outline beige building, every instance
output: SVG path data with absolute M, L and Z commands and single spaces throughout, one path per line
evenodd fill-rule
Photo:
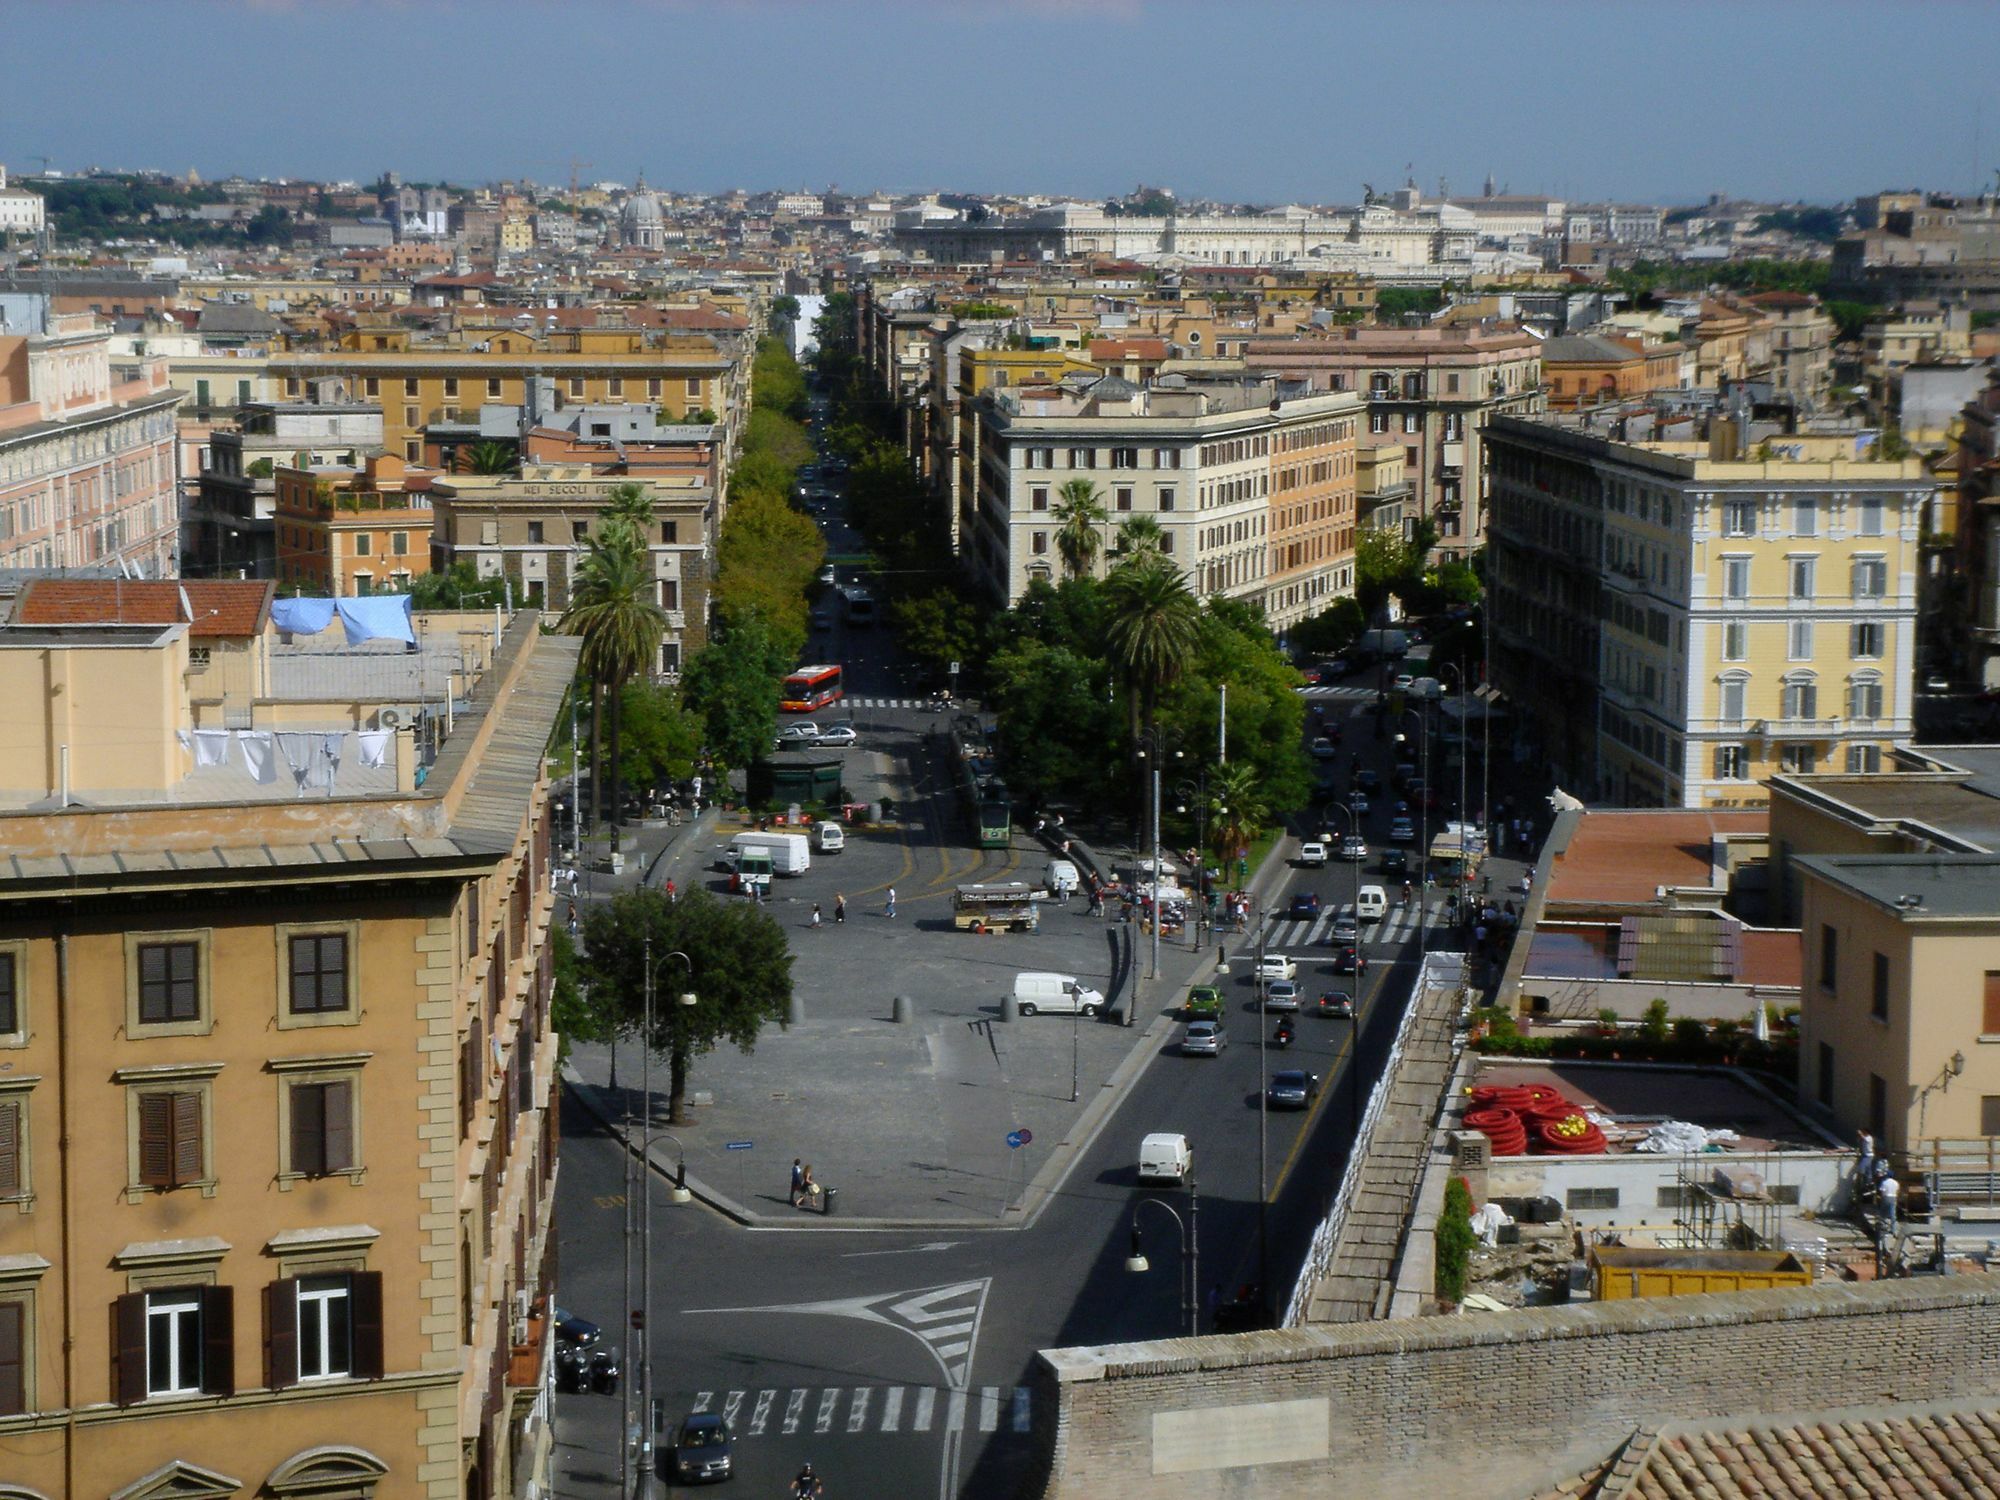
M 0 1158 L 0 1485 L 21 1496 L 485 1496 L 548 1484 L 548 1233 L 556 1167 L 549 959 L 549 820 L 540 759 L 574 665 L 574 645 L 521 614 L 476 647 L 465 617 L 424 637 L 431 668 L 477 680 L 446 732 L 391 722 L 405 652 L 325 651 L 259 634 L 241 661 L 249 676 L 228 714 L 203 709 L 198 683 L 225 665 L 196 662 L 187 623 L 124 623 L 114 582 L 101 584 L 103 622 L 0 629 L 0 687 L 11 707 L 0 738 Z M 266 599 L 268 584 L 204 586 Z
M 1495 517 L 1490 577 L 1495 681 L 1517 704 L 1517 725 L 1577 794 L 1632 806 L 1759 806 L 1764 778 L 1776 772 L 1873 771 L 1912 730 L 1919 533 L 1929 485 L 1920 462 L 1854 460 L 1849 439 L 1787 439 L 1786 453 L 1743 453 L 1726 423 L 1701 443 L 1622 443 L 1556 425 L 1501 418 L 1489 430 Z

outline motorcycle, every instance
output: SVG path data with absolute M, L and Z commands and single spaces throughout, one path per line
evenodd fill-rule
M 1293 1043 L 1295 1039 L 1295 1030 L 1288 1020 L 1280 1024 L 1274 1033 L 1272 1039 L 1272 1045 L 1280 1049 L 1288 1049 Z
M 576 1393 L 584 1390 L 588 1381 L 586 1352 L 574 1342 L 562 1341 L 557 1344 L 554 1357 L 555 1386 L 559 1393 Z
M 588 1358 L 588 1378 L 591 1391 L 600 1394 L 613 1394 L 617 1392 L 621 1371 L 616 1349 L 601 1347 L 592 1351 Z

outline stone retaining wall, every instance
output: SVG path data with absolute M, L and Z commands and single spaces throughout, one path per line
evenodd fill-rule
M 1605 1458 L 1640 1426 L 1680 1420 L 2000 1395 L 2000 1281 L 1984 1275 L 1637 1301 L 1043 1352 L 1037 1367 L 1036 1421 L 1045 1500 L 1152 1500 L 1169 1491 L 1179 1500 L 1336 1494 L 1518 1496 Z

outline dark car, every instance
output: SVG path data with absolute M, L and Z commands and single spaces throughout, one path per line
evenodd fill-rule
M 1353 997 L 1345 991 L 1330 991 L 1320 994 L 1315 1005 L 1315 1014 L 1328 1018 L 1353 1019 L 1355 1011 Z
M 1286 915 L 1290 919 L 1305 919 L 1315 917 L 1320 909 L 1320 899 L 1317 893 L 1307 891 L 1295 892 L 1291 897 Z
M 1359 791 L 1371 795 L 1379 793 L 1382 784 L 1380 774 L 1371 768 L 1364 768 L 1356 772 L 1353 783 Z
M 558 1306 L 554 1309 L 556 1338 L 561 1341 L 571 1343 L 584 1348 L 597 1344 L 602 1337 L 599 1325 L 571 1313 Z
M 1303 1109 L 1309 1105 L 1317 1092 L 1319 1080 L 1316 1075 L 1300 1070 L 1287 1070 L 1273 1072 L 1267 1091 L 1267 1102 L 1271 1108 Z
M 1409 852 L 1401 848 L 1389 848 L 1382 852 L 1379 867 L 1383 874 L 1401 876 L 1407 874 L 1409 869 Z
M 1358 974 L 1365 971 L 1367 959 L 1355 946 L 1349 945 L 1341 948 L 1337 953 L 1334 964 L 1334 972 L 1341 974 Z
M 726 1421 L 717 1413 L 696 1413 L 685 1418 L 678 1427 L 669 1459 L 673 1479 L 681 1483 L 719 1482 L 731 1478 L 733 1465 L 732 1435 Z

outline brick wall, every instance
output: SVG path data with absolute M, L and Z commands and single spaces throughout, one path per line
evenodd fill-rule
M 1164 1478 L 1176 1500 L 1225 1495 L 1237 1500 L 1315 1493 L 1517 1496 L 1605 1457 L 1642 1423 L 2000 1395 L 2000 1280 L 1975 1276 L 1641 1301 L 1045 1352 L 1037 1366 L 1036 1431 L 1046 1500 L 1156 1499 Z

